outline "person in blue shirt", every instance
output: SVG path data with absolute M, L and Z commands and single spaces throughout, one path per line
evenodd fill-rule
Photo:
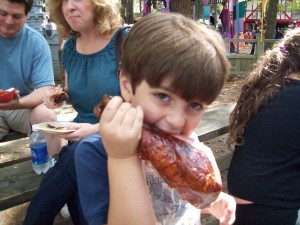
M 50 48 L 47 42 L 39 32 L 30 27 L 25 24 L 28 14 L 31 9 L 33 4 L 33 0 L 0 0 L 0 89 L 5 90 L 12 88 L 16 88 L 14 99 L 8 102 L 0 102 L 0 140 L 11 131 L 15 131 L 29 135 L 31 132 L 31 125 L 43 122 L 56 120 L 56 115 L 55 111 L 46 107 L 43 103 L 42 97 L 44 93 L 53 88 L 54 80 Z M 47 135 L 47 151 L 51 155 L 59 152 L 63 144 L 61 139 L 53 135 Z
M 229 135 L 229 143 L 234 152 L 228 172 L 228 192 L 235 197 L 237 204 L 235 225 L 300 225 L 300 219 L 300 116 L 300 29 L 297 30 L 289 31 L 281 41 L 275 44 L 259 61 L 243 86 L 236 106 L 231 115 Z
M 141 18 L 130 30 L 124 41 L 120 77 L 121 96 L 115 96 L 109 102 L 104 111 L 100 120 L 99 129 L 100 133 L 95 134 L 78 144 L 78 148 L 75 154 L 75 161 L 78 187 L 80 200 L 84 216 L 89 225 L 111 224 L 118 225 L 127 225 L 162 224 L 175 225 L 184 224 L 200 225 L 200 213 L 210 213 L 220 219 L 220 225 L 232 224 L 235 217 L 235 202 L 233 197 L 221 192 L 218 198 L 207 207 L 201 210 L 181 198 L 178 192 L 174 189 L 169 187 L 149 161 L 140 160 L 137 151 L 140 142 L 143 122 L 150 124 L 166 133 L 191 142 L 199 147 L 209 158 L 213 166 L 216 179 L 220 181 L 220 173 L 217 167 L 212 151 L 205 145 L 199 142 L 194 130 L 198 125 L 205 110 L 215 99 L 222 89 L 229 67 L 225 49 L 220 35 L 211 29 L 179 14 L 169 13 L 154 13 Z M 155 139 L 152 146 L 155 147 Z M 166 154 L 162 148 L 162 154 Z
M 75 132 L 58 136 L 69 141 L 69 145 L 62 149 L 60 158 L 53 168 L 44 177 L 38 191 L 32 200 L 28 208 L 24 224 L 53 224 L 54 219 L 64 205 L 67 203 L 72 221 L 76 224 L 82 225 L 86 224 L 82 215 L 78 195 L 76 180 L 76 175 L 74 161 L 74 154 L 77 150 L 77 145 L 83 140 L 94 133 L 98 132 L 99 120 L 92 111 L 94 107 L 104 94 L 116 95 L 120 95 L 119 81 L 117 75 L 116 58 L 115 54 L 116 38 L 117 34 L 121 28 L 122 20 L 120 13 L 120 4 L 118 0 L 85 0 L 81 1 L 73 0 L 51 0 L 49 3 L 51 18 L 56 25 L 60 36 L 66 40 L 62 52 L 62 64 L 65 71 L 66 81 L 64 89 L 68 93 L 70 102 L 78 114 L 74 120 L 77 123 L 72 128 L 77 130 Z M 46 95 L 45 100 L 49 108 L 56 107 L 48 101 Z M 127 30 L 125 30 L 122 35 L 126 36 Z

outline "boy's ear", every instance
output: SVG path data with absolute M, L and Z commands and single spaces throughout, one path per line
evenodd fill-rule
M 132 89 L 131 82 L 128 78 L 124 73 L 122 69 L 121 70 L 119 76 L 120 81 L 120 85 L 121 95 L 126 102 L 131 102 L 131 99 L 133 94 Z

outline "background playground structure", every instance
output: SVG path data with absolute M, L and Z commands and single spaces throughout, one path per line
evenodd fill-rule
M 141 17 L 149 13 L 157 11 L 163 11 L 164 13 L 173 12 L 177 12 L 183 14 L 192 19 L 205 24 L 210 27 L 219 31 L 223 36 L 225 41 L 228 45 L 228 57 L 232 65 L 232 73 L 245 73 L 252 65 L 261 54 L 262 52 L 258 44 L 255 48 L 260 50 L 252 56 L 248 55 L 250 52 L 247 47 L 256 40 L 251 40 L 253 37 L 252 30 L 255 20 L 260 19 L 265 12 L 263 8 L 267 8 L 268 4 L 275 0 L 179 0 L 120 0 L 122 7 L 122 14 L 126 23 L 133 23 Z M 63 73 L 59 58 L 60 58 L 60 46 L 62 41 L 59 37 L 54 23 L 50 26 L 51 20 L 47 8 L 48 0 L 34 0 L 33 7 L 28 16 L 27 20 L 27 24 L 40 32 L 45 37 L 49 44 L 52 56 L 54 72 L 56 80 L 63 80 Z M 288 29 L 291 26 L 295 24 L 300 26 L 300 0 L 279 0 L 276 18 L 276 24 L 273 31 L 273 35 L 268 37 L 265 35 L 267 40 L 275 38 L 275 28 L 279 27 Z M 227 23 L 222 26 L 222 22 L 220 16 L 224 8 L 225 5 L 227 9 L 222 17 L 226 19 Z M 259 38 L 261 45 L 265 49 L 264 33 L 261 33 Z M 267 41 L 266 44 L 273 43 L 277 40 Z M 244 41 L 240 32 L 246 35 Z M 45 30 L 51 27 L 50 30 Z

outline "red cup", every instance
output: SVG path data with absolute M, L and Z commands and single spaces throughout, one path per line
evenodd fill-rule
M 4 91 L 0 91 L 0 103 L 3 103 L 11 101 L 14 97 L 15 93 L 15 88 L 12 88 L 8 89 Z

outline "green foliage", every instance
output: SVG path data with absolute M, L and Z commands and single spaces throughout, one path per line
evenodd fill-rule
M 294 13 L 299 9 L 300 9 L 300 2 L 299 0 L 295 0 L 291 2 L 290 1 L 286 1 L 286 2 L 285 6 L 283 3 L 282 5 L 278 4 L 278 11 L 281 12 L 288 11 Z

